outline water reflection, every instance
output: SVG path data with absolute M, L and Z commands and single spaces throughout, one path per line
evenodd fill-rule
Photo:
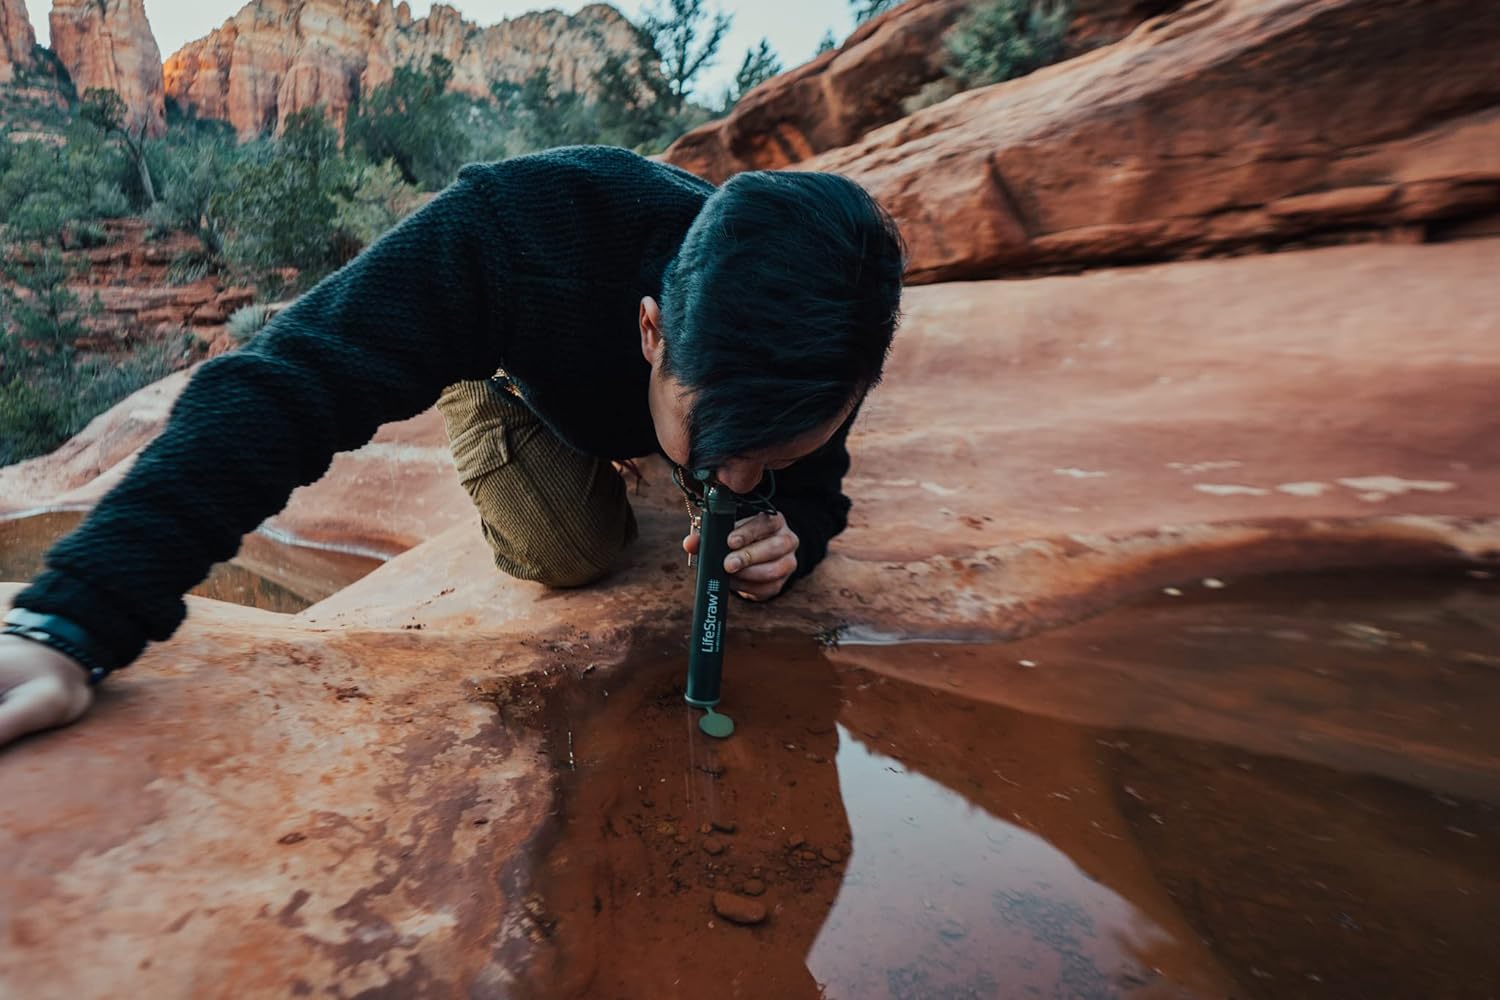
M 254 531 L 243 537 L 240 550 L 233 560 L 214 564 L 207 578 L 189 592 L 194 595 L 282 613 L 295 613 L 336 592 L 381 565 L 381 559 L 286 543 Z M 82 522 L 85 511 L 51 511 L 22 517 L 0 518 L 0 581 L 27 582 L 42 569 L 47 548 Z
M 959 794 L 873 749 L 840 725 L 839 784 L 855 842 L 851 862 L 835 904 L 808 957 L 808 964 L 829 998 L 880 998 L 1034 996 L 1102 997 L 1145 984 L 1160 975 L 1140 959 L 1171 936 L 1115 892 L 1093 880 L 1067 856 L 1035 833 L 984 812 Z
M 733 648 L 725 686 L 739 733 L 718 745 L 697 734 L 681 701 L 681 650 L 668 643 L 564 705 L 553 729 L 569 735 L 558 830 L 532 876 L 532 996 L 848 998 L 1494 996 L 1500 989 L 1490 938 L 1500 907 L 1500 741 L 1493 723 L 1500 691 L 1495 661 L 1500 591 L 1427 582 L 1338 597 L 1329 580 L 1144 605 L 1020 645 L 903 645 L 824 651 L 803 640 L 744 641 Z M 729 892 L 749 906 L 727 917 L 714 894 Z

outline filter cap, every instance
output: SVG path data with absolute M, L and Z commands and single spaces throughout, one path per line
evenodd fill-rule
M 733 721 L 727 716 L 716 712 L 710 707 L 699 720 L 699 727 L 702 732 L 711 737 L 723 740 L 733 734 L 735 727 Z

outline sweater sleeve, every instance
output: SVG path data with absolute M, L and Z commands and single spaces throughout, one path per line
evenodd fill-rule
M 487 377 L 503 362 L 505 238 L 488 186 L 488 168 L 472 164 L 445 190 L 275 317 L 245 347 L 203 363 L 174 403 L 164 429 L 82 523 L 47 552 L 44 571 L 12 600 L 15 606 L 66 617 L 80 624 L 111 656 L 110 668 L 126 665 L 140 654 L 147 640 L 167 640 L 186 616 L 183 594 L 204 579 L 213 563 L 233 557 L 243 535 L 283 508 L 293 489 L 320 478 L 336 453 L 362 446 L 382 423 L 411 417 L 434 403 L 444 386 L 460 380 Z
M 822 447 L 776 475 L 776 491 L 772 502 L 784 515 L 790 528 L 798 536 L 797 567 L 788 585 L 809 574 L 825 558 L 830 541 L 846 528 L 852 501 L 842 491 L 842 481 L 850 466 L 847 440 L 850 429 L 858 414 L 857 407 L 839 429 Z

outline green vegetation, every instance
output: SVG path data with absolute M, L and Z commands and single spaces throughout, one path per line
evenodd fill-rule
M 903 0 L 849 0 L 855 18 L 856 24 L 860 24 L 897 6 Z
M 704 0 L 657 0 L 646 11 L 641 30 L 651 43 L 667 85 L 667 101 L 672 115 L 680 114 L 698 76 L 715 61 L 723 39 L 732 24 L 732 17 L 722 13 L 711 13 L 705 8 Z
M 424 72 L 409 66 L 396 67 L 392 80 L 375 88 L 368 98 L 350 110 L 345 129 L 345 149 L 374 163 L 393 162 L 405 183 L 433 190 L 443 187 L 468 158 L 470 142 L 462 127 L 461 116 L 465 100 L 447 89 L 454 71 L 450 60 L 434 53 Z
M 173 341 L 146 345 L 131 355 L 118 359 L 95 356 L 77 358 L 72 364 L 42 367 L 23 373 L 13 373 L 8 366 L 0 377 L 0 465 L 8 464 L 51 451 L 84 428 L 90 420 L 126 396 L 178 370 L 199 356 L 190 335 L 184 334 Z
M 148 241 L 195 238 L 167 267 L 168 282 L 190 282 L 212 275 L 260 289 L 260 301 L 237 311 L 228 324 L 233 339 L 243 343 L 265 324 L 270 313 L 264 301 L 301 292 L 354 256 L 419 204 L 424 194 L 446 187 L 464 161 L 504 158 L 557 145 L 600 142 L 657 154 L 684 132 L 721 113 L 782 67 L 766 41 L 746 52 L 733 86 L 710 103 L 694 92 L 702 73 L 717 60 L 730 19 L 701 0 L 655 0 L 637 30 L 637 50 L 608 55 L 586 89 L 572 90 L 547 67 L 518 83 L 496 83 L 485 99 L 453 91 L 454 67 L 442 56 L 395 69 L 392 77 L 350 108 L 341 135 L 320 108 L 304 109 L 283 119 L 279 134 L 241 142 L 227 123 L 195 119 L 169 99 L 166 135 L 152 138 L 112 90 L 92 89 L 79 97 L 52 53 L 39 47 L 36 65 L 0 92 L 0 465 L 48 452 L 117 400 L 201 356 L 202 346 L 185 332 L 166 343 L 134 343 L 128 338 L 108 354 L 94 351 L 89 324 L 100 308 L 97 295 L 85 295 L 86 250 L 109 242 L 105 221 L 133 215 L 145 221 Z
M 973 7 L 945 37 L 949 75 L 964 89 L 984 86 L 1024 75 L 1060 59 L 1063 54 L 1066 33 L 1072 17 L 1071 3 L 1066 0 L 988 0 Z
M 748 50 L 736 74 L 733 85 L 725 96 L 723 107 L 726 112 L 757 86 L 782 72 L 782 66 L 780 60 L 770 46 L 768 39 L 762 39 L 758 47 Z

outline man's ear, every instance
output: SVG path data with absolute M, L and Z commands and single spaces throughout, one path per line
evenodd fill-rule
M 651 296 L 641 298 L 638 320 L 641 338 L 641 348 L 643 356 L 654 367 L 659 361 L 661 349 L 664 345 L 660 325 L 660 313 L 658 304 Z

